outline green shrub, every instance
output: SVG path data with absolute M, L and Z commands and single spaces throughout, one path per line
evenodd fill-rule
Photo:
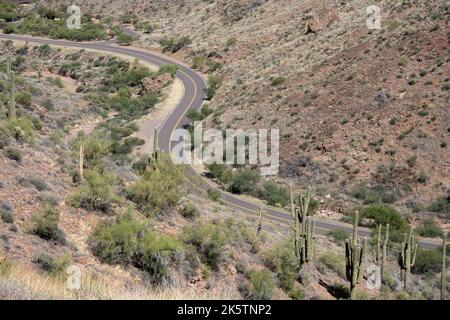
M 433 212 L 443 213 L 447 215 L 450 215 L 450 192 L 448 195 L 444 196 L 442 196 L 437 199 L 429 206 L 429 210 Z
M 22 152 L 18 149 L 11 147 L 7 147 L 6 149 L 5 147 L 4 153 L 6 157 L 19 163 L 23 162 L 22 161 Z
M 304 300 L 305 298 L 305 293 L 303 289 L 299 288 L 293 288 L 289 294 L 289 297 L 293 300 Z
M 270 181 L 267 181 L 263 183 L 262 187 L 258 189 L 257 194 L 259 198 L 266 200 L 269 205 L 280 205 L 283 207 L 288 205 L 290 200 L 289 192 L 287 188 L 280 186 L 275 183 Z
M 209 77 L 208 75 L 207 84 L 208 86 L 206 94 L 207 95 L 207 99 L 210 100 L 215 96 L 216 92 L 222 84 L 223 80 L 221 77 L 214 75 L 210 75 Z
M 10 205 L 5 203 L 2 203 L 0 206 L 0 216 L 3 222 L 8 223 L 13 223 L 14 221 L 13 215 L 13 211 Z
M 198 210 L 195 205 L 191 203 L 188 203 L 183 207 L 182 212 L 183 217 L 192 219 L 198 217 L 199 215 L 199 214 Z
M 391 230 L 403 230 L 407 225 L 406 221 L 402 218 L 399 212 L 392 208 L 388 206 L 380 205 L 370 205 L 372 206 L 365 207 L 362 211 L 362 218 L 373 219 L 375 222 L 375 224 L 381 224 L 383 225 L 390 224 Z
M 17 103 L 24 106 L 30 106 L 32 102 L 32 97 L 31 93 L 26 91 L 24 91 L 16 93 L 15 98 Z
M 7 131 L 9 136 L 20 142 L 25 142 L 32 143 L 34 140 L 34 133 L 35 127 L 33 122 L 30 117 L 23 116 L 16 119 L 8 119 L 5 124 L 5 127 Z
M 182 196 L 182 187 L 184 179 L 183 173 L 180 166 L 173 164 L 168 157 L 161 157 L 158 161 L 154 162 L 154 167 L 148 168 L 142 173 L 142 177 L 128 188 L 130 195 L 130 199 L 136 203 L 148 216 L 153 216 L 159 214 L 164 210 L 177 204 Z
M 46 240 L 57 240 L 60 235 L 58 227 L 59 222 L 60 214 L 59 210 L 49 204 L 44 204 L 41 210 L 34 214 L 32 218 L 33 225 L 32 232 L 36 235 Z
M 255 190 L 260 178 L 258 172 L 248 169 L 243 169 L 234 175 L 231 185 L 229 187 L 229 191 L 236 194 L 249 193 L 253 192 Z
M 88 137 L 81 140 L 75 147 L 77 153 L 79 149 L 79 143 L 83 143 L 84 151 L 84 167 L 87 169 L 92 169 L 103 166 L 102 160 L 108 155 L 111 149 L 111 145 L 107 142 L 97 137 Z
M 119 44 L 127 46 L 131 45 L 135 39 L 134 37 L 123 32 L 122 32 L 117 35 L 117 40 Z
M 168 278 L 169 265 L 173 252 L 179 247 L 179 243 L 170 236 L 156 234 L 154 230 L 148 225 L 129 214 L 126 214 L 117 218 L 105 221 L 99 224 L 92 233 L 89 239 L 89 244 L 92 251 L 102 262 L 110 264 L 133 265 L 145 271 L 151 276 L 152 282 L 159 284 Z
M 282 77 L 276 77 L 271 79 L 271 85 L 273 86 L 277 86 L 283 84 L 286 80 L 286 78 Z
M 89 169 L 84 172 L 85 183 L 79 187 L 76 191 L 69 196 L 69 203 L 75 207 L 79 208 L 83 208 L 87 210 L 106 211 L 110 208 L 111 202 L 118 200 L 113 191 L 116 180 L 115 175 L 105 170 L 100 172 L 96 170 L 91 170 Z
M 340 276 L 344 278 L 345 276 L 345 263 L 344 256 L 331 251 L 325 251 L 319 258 L 319 262 L 321 263 L 328 268 L 334 271 Z
M 211 188 L 207 190 L 208 197 L 209 199 L 215 202 L 216 202 L 221 198 L 221 194 L 219 190 L 215 188 Z
M 60 258 L 55 259 L 47 253 L 41 253 L 31 260 L 35 264 L 43 271 L 47 272 L 52 276 L 64 276 L 67 268 L 71 262 L 70 256 L 65 255 Z
M 231 241 L 231 233 L 226 223 L 207 224 L 205 223 L 199 222 L 192 226 L 186 227 L 183 231 L 183 240 L 186 244 L 191 245 L 200 253 L 202 261 L 208 265 L 211 269 L 216 270 L 224 258 L 223 247 Z
M 209 176 L 214 179 L 216 179 L 221 183 L 225 185 L 231 182 L 233 178 L 233 174 L 231 169 L 229 169 L 226 165 L 222 164 L 219 164 L 213 163 L 206 166 L 209 172 Z
M 180 37 L 182 38 L 177 39 L 173 37 L 171 38 L 167 37 L 163 37 L 159 42 L 162 48 L 163 48 L 163 52 L 167 52 L 168 51 L 172 53 L 174 53 L 187 46 L 191 44 L 192 44 L 192 40 L 188 37 L 186 36 Z
M 420 236 L 433 238 L 440 237 L 444 234 L 440 226 L 434 220 L 430 219 L 427 219 L 422 222 L 422 225 L 417 228 L 416 227 L 416 231 Z
M 339 244 L 343 244 L 349 237 L 350 239 L 350 233 L 344 230 L 340 229 L 336 229 L 334 230 L 328 231 L 326 235 L 332 238 L 335 242 Z
M 248 289 L 248 298 L 252 300 L 270 300 L 274 294 L 275 284 L 272 278 L 270 271 L 266 270 L 262 270 L 260 271 L 252 271 L 250 274 L 250 285 Z
M 435 273 L 439 272 L 441 270 L 442 258 L 442 253 L 438 250 L 431 250 L 423 249 L 419 247 L 417 253 L 415 264 L 411 269 L 411 272 L 415 274 L 425 274 L 430 272 Z
M 289 240 L 279 244 L 279 245 L 269 251 L 265 253 L 264 260 L 267 267 L 272 271 L 276 273 L 279 283 L 280 287 L 287 291 L 291 290 L 294 284 L 296 278 L 297 272 L 297 259 L 294 253 L 294 249 L 292 243 L 293 242 Z

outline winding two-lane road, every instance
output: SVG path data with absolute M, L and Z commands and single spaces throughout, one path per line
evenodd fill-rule
M 81 49 L 88 49 L 100 51 L 107 53 L 115 53 L 146 61 L 159 67 L 168 64 L 176 64 L 179 68 L 176 75 L 182 82 L 185 88 L 183 97 L 167 118 L 163 122 L 159 129 L 159 145 L 162 151 L 169 152 L 171 145 L 171 138 L 174 130 L 183 126 L 187 121 L 185 117 L 188 110 L 193 109 L 197 110 L 201 109 L 205 96 L 205 91 L 207 86 L 203 77 L 199 74 L 184 64 L 173 59 L 157 53 L 129 47 L 120 47 L 110 41 L 106 42 L 94 42 L 90 43 L 48 39 L 28 36 L 5 34 L 0 34 L 0 40 L 8 40 L 26 42 L 38 44 L 46 44 Z M 222 200 L 228 205 L 234 208 L 254 214 L 258 214 L 262 205 L 245 200 L 240 197 L 221 190 Z M 190 166 L 186 170 L 186 175 L 193 186 L 202 192 L 207 192 L 207 190 L 214 187 L 209 181 L 204 178 Z M 329 230 L 342 229 L 351 232 L 352 228 L 350 225 L 334 221 L 316 218 L 316 227 L 318 233 L 323 234 Z M 264 206 L 264 218 L 283 223 L 291 223 L 291 219 L 290 215 L 282 210 L 267 206 Z M 421 246 L 427 248 L 435 248 L 441 245 L 438 243 L 423 239 L 419 241 Z M 369 229 L 364 228 L 360 228 L 358 233 L 362 236 L 369 237 L 371 233 Z

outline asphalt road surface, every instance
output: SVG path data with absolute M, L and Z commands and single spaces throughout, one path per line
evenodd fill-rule
M 168 64 L 176 64 L 179 68 L 176 76 L 181 80 L 185 88 L 184 95 L 178 104 L 162 124 L 159 129 L 159 145 L 161 150 L 167 152 L 171 149 L 171 140 L 172 134 L 175 129 L 183 127 L 188 121 L 185 116 L 188 110 L 192 109 L 200 110 L 205 98 L 205 92 L 207 85 L 204 78 L 198 73 L 191 69 L 186 65 L 173 59 L 154 52 L 130 47 L 121 47 L 112 41 L 96 42 L 75 42 L 63 40 L 56 40 L 20 35 L 4 34 L 0 34 L 0 40 L 9 40 L 26 42 L 38 44 L 46 44 L 79 49 L 90 49 L 113 53 L 117 53 L 148 62 L 159 67 Z M 220 190 L 222 199 L 228 206 L 250 213 L 259 215 L 260 205 L 236 195 Z M 208 189 L 215 187 L 211 182 L 204 178 L 192 167 L 188 166 L 186 170 L 186 176 L 191 182 L 191 184 L 201 192 L 207 192 Z M 353 226 L 339 222 L 317 218 L 315 218 L 317 234 L 324 234 L 328 231 L 333 230 L 340 229 L 351 232 Z M 264 219 L 268 219 L 279 222 L 290 224 L 292 220 L 290 215 L 286 212 L 280 209 L 263 205 L 264 215 Z M 425 248 L 433 249 L 441 246 L 439 241 L 434 241 L 423 239 L 419 239 L 419 244 Z M 370 229 L 360 228 L 358 230 L 360 237 L 370 237 L 371 233 Z

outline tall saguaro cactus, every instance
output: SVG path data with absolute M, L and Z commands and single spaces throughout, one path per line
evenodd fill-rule
M 7 66 L 7 73 L 9 77 L 10 85 L 10 89 L 8 105 L 8 118 L 11 119 L 15 119 L 16 117 L 16 108 L 15 93 L 16 89 L 15 84 L 14 74 L 11 68 L 11 58 L 8 57 Z
M 159 144 L 159 129 L 157 126 L 154 130 L 154 138 L 153 155 L 155 160 L 157 160 L 159 156 L 160 151 Z
M 259 215 L 259 222 L 257 230 L 257 236 L 259 236 L 261 234 L 262 230 L 263 214 L 263 210 L 264 209 L 260 208 Z
M 378 224 L 377 229 L 376 248 L 373 253 L 374 257 L 374 262 L 378 265 L 380 265 L 381 277 L 381 278 L 383 282 L 385 268 L 387 261 L 387 247 L 389 239 L 389 224 L 386 225 L 385 235 L 384 236 L 383 244 L 381 247 L 382 239 L 382 228 L 381 224 Z
M 83 143 L 80 144 L 79 155 L 79 171 L 80 181 L 83 181 L 84 177 L 84 147 Z
M 362 245 L 358 242 L 358 220 L 359 216 L 358 212 L 355 212 L 353 224 L 353 234 L 351 238 L 346 240 L 345 248 L 346 260 L 346 275 L 347 279 L 350 283 L 350 297 L 352 300 L 356 298 L 356 286 L 361 280 L 363 276 L 365 267 L 365 258 L 367 246 L 367 240 L 368 239 L 364 238 Z
M 298 206 L 295 205 L 293 196 L 292 187 L 290 187 L 291 214 L 293 219 L 294 245 L 295 254 L 298 260 L 299 267 L 306 263 L 312 262 L 315 250 L 315 224 L 313 218 L 306 216 L 308 215 L 309 205 L 311 198 L 311 189 L 309 188 L 307 192 L 301 193 L 299 197 L 299 202 Z
M 443 239 L 442 258 L 441 278 L 441 300 L 445 300 L 446 296 L 446 287 L 447 285 L 446 278 L 446 234 L 444 231 Z
M 383 243 L 382 255 L 381 268 L 381 278 L 383 282 L 384 280 L 384 276 L 385 270 L 387 263 L 387 249 L 389 238 L 389 230 L 390 226 L 388 223 L 386 226 L 385 237 Z
M 414 266 L 417 253 L 418 246 L 413 235 L 413 231 L 412 226 L 409 233 L 410 235 L 404 234 L 404 241 L 402 242 L 400 254 L 399 258 L 399 262 L 401 269 L 401 278 L 404 282 L 404 289 L 408 288 L 411 269 Z

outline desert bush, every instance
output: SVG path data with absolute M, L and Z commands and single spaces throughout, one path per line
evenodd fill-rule
M 76 151 L 80 150 L 79 149 L 79 144 L 82 143 L 84 148 L 84 167 L 87 169 L 92 169 L 103 166 L 103 159 L 110 153 L 111 147 L 109 143 L 97 137 L 91 136 L 93 137 L 87 137 L 78 142 L 78 143 L 75 147 Z
M 136 203 L 148 216 L 153 216 L 159 214 L 164 210 L 178 203 L 182 195 L 182 187 L 184 178 L 182 170 L 180 166 L 173 164 L 171 160 L 167 157 L 162 157 L 153 163 L 154 167 L 148 167 L 142 174 L 140 179 L 129 187 L 130 199 Z
M 328 268 L 334 271 L 340 276 L 344 278 L 345 276 L 345 263 L 344 256 L 331 251 L 325 251 L 319 258 L 319 262 L 321 263 Z
M 204 63 L 204 58 L 201 56 L 195 56 L 193 59 L 192 64 L 192 68 L 195 69 L 201 69 Z
M 43 203 L 48 203 L 54 206 L 58 206 L 61 200 L 55 193 L 47 191 L 43 191 L 38 193 L 37 198 Z
M 435 273 L 439 272 L 441 270 L 442 258 L 442 253 L 438 250 L 431 250 L 423 249 L 419 247 L 417 253 L 415 264 L 411 269 L 411 272 L 415 274 L 425 274 L 430 272 Z
M 179 243 L 173 238 L 169 236 L 156 234 L 149 225 L 148 225 L 129 214 L 125 214 L 117 218 L 105 221 L 99 224 L 89 238 L 89 243 L 92 251 L 103 262 L 110 264 L 133 265 L 147 272 L 154 283 L 161 283 L 168 278 L 168 268 L 173 252 L 179 247 Z
M 260 177 L 257 171 L 244 168 L 234 175 L 233 179 L 229 187 L 229 191 L 236 194 L 249 193 L 253 192 L 256 188 L 258 181 L 259 183 Z
M 443 213 L 447 215 L 447 216 L 450 215 L 450 191 L 446 196 L 442 196 L 437 199 L 429 206 L 429 210 L 433 212 Z
M 332 238 L 335 242 L 339 244 L 343 244 L 349 237 L 350 239 L 350 233 L 344 230 L 340 229 L 338 229 L 334 230 L 328 231 L 326 235 Z
M 174 78 L 180 67 L 174 64 L 167 64 L 162 66 L 158 69 L 157 75 L 167 74 L 165 73 L 169 74 Z
M 262 270 L 260 271 L 252 271 L 250 274 L 250 280 L 249 278 L 250 284 L 248 290 L 248 298 L 252 300 L 269 300 L 274 296 L 275 283 L 269 270 Z
M 87 210 L 105 211 L 105 212 L 109 210 L 111 202 L 119 200 L 117 196 L 114 194 L 113 189 L 116 182 L 116 178 L 114 174 L 105 170 L 101 171 L 93 170 L 90 169 L 85 171 L 84 175 L 85 183 L 79 187 L 76 191 L 69 196 L 69 203 L 75 207 L 79 208 L 83 208 Z
M 59 222 L 60 214 L 59 210 L 51 205 L 46 203 L 38 212 L 33 215 L 32 220 L 33 226 L 32 233 L 46 240 L 57 240 L 60 235 L 58 227 Z
M 208 86 L 206 94 L 207 94 L 207 99 L 210 100 L 215 96 L 216 92 L 222 84 L 223 80 L 221 77 L 214 75 L 210 75 L 209 77 L 208 75 L 207 84 Z
M 199 222 L 194 225 L 183 229 L 183 240 L 187 245 L 192 245 L 200 254 L 202 262 L 208 265 L 211 269 L 216 270 L 221 262 L 223 261 L 224 257 L 223 247 L 231 241 L 231 235 L 229 229 L 225 223 L 208 224 Z
M 50 255 L 46 253 L 40 253 L 32 259 L 32 262 L 38 266 L 41 270 L 46 272 L 53 276 L 65 276 L 65 271 L 70 264 L 71 260 L 69 255 L 65 255 L 59 258 L 54 258 Z
M 34 140 L 34 133 L 35 127 L 33 122 L 31 118 L 27 116 L 22 116 L 16 119 L 8 119 L 5 123 L 4 129 L 5 128 L 9 136 L 20 142 L 25 142 L 32 143 Z
M 271 79 L 271 85 L 273 86 L 277 86 L 283 84 L 286 80 L 286 78 L 282 77 L 275 77 Z
M 206 166 L 209 172 L 209 176 L 214 179 L 216 179 L 221 183 L 225 185 L 226 185 L 232 181 L 233 175 L 232 170 L 227 167 L 226 165 L 222 164 L 213 163 Z
M 269 205 L 280 205 L 283 207 L 289 204 L 290 198 L 288 189 L 282 186 L 280 186 L 275 183 L 270 181 L 267 181 L 263 183 L 262 187 L 258 189 L 257 194 L 258 197 L 266 200 Z
M 119 44 L 126 46 L 128 46 L 132 44 L 135 39 L 136 38 L 123 32 L 120 32 L 117 36 L 117 40 Z
M 13 211 L 12 207 L 8 204 L 6 203 L 2 203 L 0 206 L 0 216 L 3 222 L 8 223 L 12 223 L 14 222 L 13 215 Z
M 8 147 L 4 149 L 4 153 L 6 157 L 19 163 L 23 162 L 22 161 L 22 153 L 19 149 L 12 147 Z
M 26 91 L 23 91 L 16 93 L 15 98 L 17 103 L 24 106 L 30 106 L 32 102 L 32 96 L 30 92 Z
M 441 228 L 438 223 L 431 219 L 425 219 L 422 223 L 417 229 L 416 227 L 416 231 L 420 236 L 433 238 L 440 237 L 444 234 Z
M 267 267 L 272 271 L 276 273 L 280 287 L 287 291 L 291 290 L 294 284 L 296 278 L 297 272 L 297 260 L 294 254 L 294 249 L 292 245 L 292 241 L 288 240 L 279 244 L 279 245 L 265 253 L 264 257 L 264 261 Z
M 160 40 L 160 44 L 163 49 L 163 53 L 168 51 L 172 53 L 174 53 L 192 43 L 192 41 L 189 37 L 185 36 L 184 36 L 178 39 L 174 37 L 168 38 L 170 37 L 164 37 Z
M 189 202 L 190 203 L 185 204 L 182 210 L 182 213 L 183 217 L 192 219 L 198 217 L 199 215 L 198 209 L 197 208 L 194 204 Z
M 383 225 L 390 224 L 391 230 L 400 230 L 404 229 L 407 225 L 406 221 L 402 217 L 398 211 L 391 207 L 383 205 L 373 205 L 363 208 L 362 213 L 362 218 L 373 219 L 376 224 L 381 224 Z
M 216 202 L 221 198 L 221 194 L 219 190 L 215 188 L 211 188 L 207 190 L 208 197 L 209 199 L 215 202 Z

